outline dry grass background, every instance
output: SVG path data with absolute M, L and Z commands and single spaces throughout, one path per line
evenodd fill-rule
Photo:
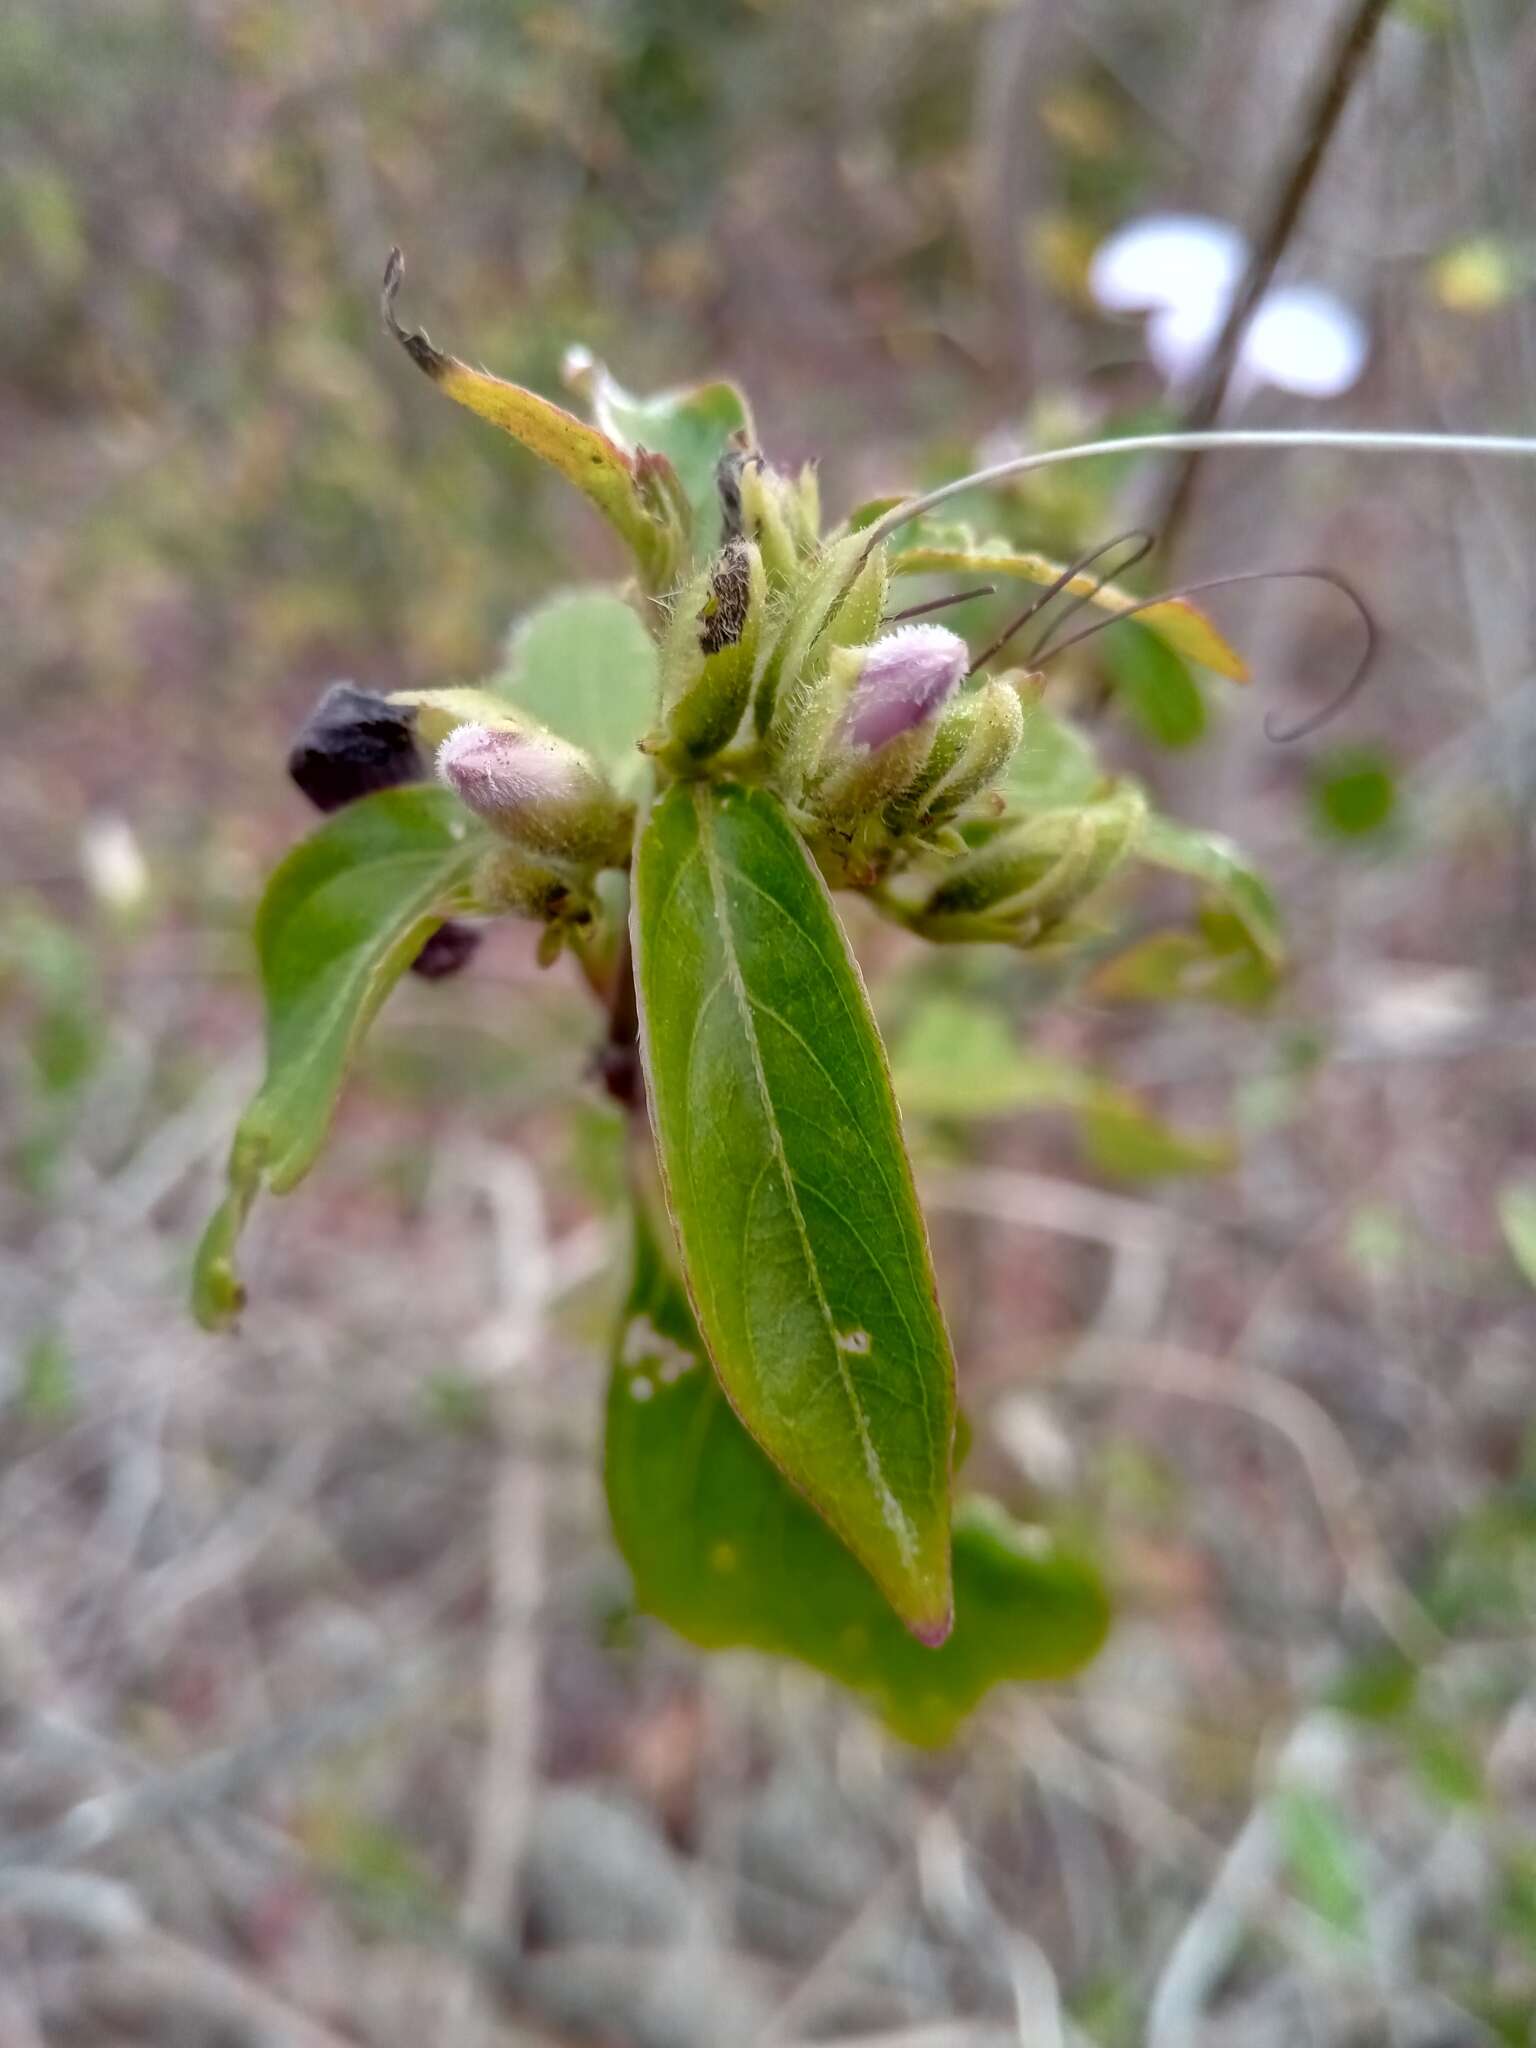
M 1045 402 L 1082 411 L 1149 395 L 1133 336 L 1088 322 L 1039 263 L 1132 211 L 1176 202 L 1252 222 L 1336 19 L 1328 5 L 981 4 L 496 5 L 489 0 L 13 0 L 0 29 L 7 344 L 0 393 L 0 553 L 5 579 L 4 1180 L 0 1192 L 0 2034 L 3 2046 L 592 2042 L 671 2048 L 802 2042 L 1433 2048 L 1536 2039 L 1534 1310 L 1497 1218 L 1534 1145 L 1532 472 L 1235 456 L 1203 471 L 1179 559 L 1190 574 L 1297 558 L 1346 567 L 1385 626 L 1385 659 L 1347 734 L 1389 746 L 1402 774 L 1394 832 L 1357 850 L 1318 837 L 1305 806 L 1307 756 L 1269 747 L 1246 700 L 1199 751 L 1141 763 L 1185 816 L 1242 832 L 1287 906 L 1298 971 L 1272 1015 L 1114 1015 L 1069 999 L 1038 1022 L 1054 1044 L 1097 1051 L 1179 1117 L 1241 1127 L 1242 1166 L 1217 1182 L 1097 1187 L 1049 1121 L 1007 1122 L 925 1155 L 924 1179 L 989 1479 L 1095 1533 L 1120 1596 L 1110 1647 L 1071 1690 L 1006 1691 L 948 1756 L 914 1757 L 809 1678 L 746 1658 L 702 1659 L 629 1612 L 595 1477 L 605 1327 L 622 1261 L 613 1122 L 589 1091 L 580 998 L 502 930 L 465 982 L 400 992 L 315 1177 L 261 1221 L 245 1329 L 213 1343 L 183 1310 L 189 1250 L 258 1053 L 241 933 L 263 862 L 305 823 L 278 770 L 286 734 L 320 682 L 473 675 L 511 616 L 559 577 L 611 567 L 583 515 L 413 384 L 372 325 L 379 258 L 399 238 L 444 339 L 553 389 L 562 343 L 579 336 L 640 386 L 721 367 L 748 383 L 770 448 L 821 453 L 829 501 L 949 467 Z M 1520 6 L 1416 2 L 1389 15 L 1286 259 L 1370 309 L 1369 377 L 1325 422 L 1530 430 L 1536 21 Z M 1223 605 L 1272 705 L 1313 702 L 1343 632 L 1281 584 Z M 1449 304 L 1439 260 L 1476 236 L 1506 282 L 1487 302 Z M 150 881 L 131 911 L 98 886 L 115 816 L 131 823 Z M 1299 404 L 1261 396 L 1244 420 L 1297 417 Z

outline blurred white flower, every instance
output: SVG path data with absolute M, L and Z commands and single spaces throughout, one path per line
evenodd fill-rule
M 137 839 L 128 821 L 117 814 L 101 813 L 91 816 L 82 829 L 79 847 L 80 864 L 84 880 L 95 899 L 108 911 L 126 917 L 139 909 L 149 893 L 149 872 Z
M 1203 216 L 1171 214 L 1147 217 L 1114 232 L 1098 247 L 1090 265 L 1089 286 L 1097 305 L 1111 313 L 1146 312 L 1148 354 L 1171 388 L 1182 388 L 1198 375 L 1219 335 L 1250 256 L 1242 236 L 1230 224 Z M 1229 388 L 1236 401 L 1265 386 L 1315 398 L 1338 396 L 1359 381 L 1370 348 L 1365 322 L 1343 299 L 1320 287 L 1302 284 L 1273 288 L 1262 297 L 1242 337 Z

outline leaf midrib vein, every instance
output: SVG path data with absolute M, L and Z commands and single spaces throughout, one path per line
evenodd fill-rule
M 698 841 L 707 872 L 720 933 L 725 971 L 742 1017 L 744 1036 L 770 1142 L 770 1147 L 784 1185 L 786 1199 L 816 1302 L 826 1328 L 831 1354 L 852 1415 L 869 1475 L 894 1504 L 896 1498 L 869 1432 L 868 1423 L 838 1341 L 839 1332 L 825 1293 L 783 1144 L 763 1066 L 751 1003 L 740 974 L 719 852 L 714 839 L 714 824 L 705 807 L 707 800 L 695 795 L 694 802 L 698 825 Z

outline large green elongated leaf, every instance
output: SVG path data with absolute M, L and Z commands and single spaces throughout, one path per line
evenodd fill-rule
M 229 1161 L 229 1193 L 209 1223 L 197 1255 L 193 1291 L 194 1311 L 206 1328 L 222 1327 L 238 1312 L 244 1296 L 234 1268 L 234 1250 L 244 1220 L 262 1187 L 285 1193 L 306 1173 L 320 1149 L 350 1060 L 384 998 L 446 915 L 469 906 L 468 882 L 490 839 L 447 790 L 417 785 L 373 794 L 339 811 L 283 860 L 271 877 L 257 914 L 255 937 L 266 1008 L 267 1062 L 263 1085 L 239 1122 Z
M 393 309 L 404 267 L 399 250 L 392 251 L 383 284 L 382 309 L 388 330 L 417 365 L 444 394 L 502 430 L 584 492 L 631 547 L 651 589 L 664 588 L 675 567 L 677 541 L 658 504 L 648 501 L 634 460 L 607 435 L 560 406 L 526 388 L 478 370 L 435 347 L 424 332 L 404 330 Z
M 941 1641 L 950 1624 L 948 1504 L 954 1413 L 953 1365 L 883 1052 L 851 954 L 824 887 L 776 798 L 735 784 L 676 784 L 655 809 L 637 853 L 633 908 L 634 943 L 652 1121 L 691 1292 L 716 1370 L 743 1423 L 864 1564 L 909 1627 L 927 1641 Z
M 953 1534 L 954 1628 L 942 1647 L 925 1649 L 902 1627 L 874 1584 L 743 1428 L 710 1371 L 687 1299 L 643 1219 L 637 1223 L 636 1269 L 610 1379 L 605 1458 L 606 1487 L 616 1539 L 633 1575 L 639 1604 L 702 1648 L 746 1647 L 802 1661 L 858 1693 L 902 1738 L 927 1746 L 943 1744 L 990 1687 L 1003 1681 L 1067 1678 L 1095 1655 L 1108 1627 L 1108 1600 L 1093 1565 L 1037 1529 L 1023 1530 L 993 1504 L 976 1497 L 957 1509 Z
M 1046 588 L 1065 574 L 1066 566 L 1036 553 L 1013 551 L 1003 542 L 983 542 L 978 545 L 952 547 L 921 545 L 907 547 L 891 555 L 891 572 L 895 576 L 939 573 L 976 574 L 1015 577 Z M 1247 663 L 1199 608 L 1184 597 L 1170 597 L 1145 606 L 1137 615 L 1139 622 L 1176 652 L 1237 682 L 1250 680 Z M 1079 572 L 1064 585 L 1069 593 L 1086 597 L 1097 609 L 1121 615 L 1139 602 L 1135 594 L 1113 584 L 1102 583 L 1093 572 Z
M 657 648 L 638 617 L 615 591 L 593 588 L 559 592 L 516 624 L 509 638 L 505 669 L 495 678 L 492 688 L 550 729 L 588 751 L 623 790 L 630 792 L 646 764 L 636 745 L 656 715 L 659 683 Z

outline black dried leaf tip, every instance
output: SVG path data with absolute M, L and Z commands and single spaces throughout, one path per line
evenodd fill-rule
M 409 714 L 382 697 L 339 681 L 327 689 L 294 742 L 287 764 L 291 779 L 319 810 L 329 813 L 369 793 L 421 780 L 425 774 Z
M 427 940 L 412 965 L 411 972 L 424 979 L 435 980 L 449 977 L 463 970 L 470 962 L 480 947 L 482 935 L 476 928 L 451 920 L 441 925 Z
M 721 509 L 723 538 L 728 541 L 741 537 L 744 532 L 744 519 L 741 492 L 741 476 L 748 457 L 746 449 L 732 446 L 719 460 L 716 471 L 716 484 Z
M 448 366 L 448 359 L 434 347 L 424 332 L 404 329 L 397 316 L 395 306 L 404 272 L 404 253 L 396 246 L 389 252 L 381 287 L 380 312 L 386 330 L 425 372 L 436 380 Z

